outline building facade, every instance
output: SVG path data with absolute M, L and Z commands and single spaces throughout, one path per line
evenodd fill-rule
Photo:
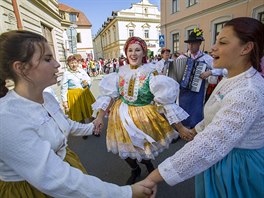
M 215 43 L 216 37 L 222 28 L 226 21 L 231 20 L 232 18 L 245 16 L 250 17 L 256 18 L 264 23 L 264 0 L 220 0 L 216 1 L 206 0 L 161 0 L 161 33 L 165 35 L 165 42 L 166 46 L 170 48 L 174 52 L 184 52 L 187 50 L 187 46 L 184 42 L 187 38 L 189 33 L 194 27 L 198 27 L 202 29 L 204 33 L 205 42 L 204 43 L 204 50 L 211 52 L 211 46 Z
M 158 54 L 159 48 L 160 20 L 160 13 L 157 6 L 151 3 L 147 0 L 142 0 L 138 3 L 131 4 L 131 8 L 118 11 L 113 11 L 111 16 L 107 18 L 102 27 L 95 36 L 93 40 L 94 44 L 95 58 L 97 59 L 102 58 L 109 59 L 113 58 L 117 58 L 124 55 L 123 49 L 125 42 L 129 37 L 133 36 L 137 36 L 143 38 L 146 42 L 148 46 L 149 51 L 149 55 L 153 55 Z
M 67 5 L 59 3 L 59 9 L 60 15 L 62 19 L 62 23 L 61 23 L 63 31 L 63 38 L 66 56 L 66 57 L 70 55 L 71 54 L 79 54 L 84 58 L 86 58 L 93 59 L 94 55 L 93 48 L 92 34 L 91 29 L 92 25 L 83 12 L 82 12 Z
M 54 57 L 62 64 L 64 63 L 63 42 L 63 32 L 61 28 L 61 19 L 59 13 L 57 0 L 34 0 L 30 1 L 20 0 L 0 0 L 0 33 L 12 30 L 16 30 L 18 29 L 31 31 L 43 35 L 47 40 L 50 45 L 53 52 Z

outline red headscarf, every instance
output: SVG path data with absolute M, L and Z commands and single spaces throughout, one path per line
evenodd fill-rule
M 147 63 L 147 46 L 145 41 L 139 37 L 133 37 L 135 36 L 128 38 L 124 46 L 124 50 L 127 57 L 127 50 L 129 45 L 132 44 L 138 44 L 142 47 L 144 55 L 145 55 L 142 59 L 142 63 Z M 129 63 L 129 61 L 127 58 L 127 63 Z

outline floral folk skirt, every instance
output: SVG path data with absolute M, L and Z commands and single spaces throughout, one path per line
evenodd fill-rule
M 68 90 L 68 94 L 67 95 L 69 111 L 67 114 L 69 115 L 69 118 L 73 120 L 78 122 L 83 121 L 88 118 L 92 118 L 92 113 L 93 113 L 91 105 L 95 102 L 95 99 L 89 88 L 82 89 L 78 88 L 79 89 L 72 89 Z
M 7 182 L 3 181 L 0 180 L 0 197 L 3 198 L 49 198 L 51 197 L 41 192 L 26 181 L 11 182 Z M 85 169 L 81 163 L 78 156 L 72 151 L 68 148 L 67 149 L 66 156 L 64 160 L 64 161 L 69 163 L 72 167 L 78 168 L 80 170 L 85 174 L 87 174 L 87 173 Z
M 144 142 L 144 149 L 134 146 L 132 143 L 128 133 L 122 123 L 119 112 L 119 108 L 122 102 L 120 98 L 115 103 L 111 109 L 109 116 L 108 122 L 107 135 L 106 134 L 107 150 L 119 155 L 123 159 L 129 158 L 136 159 L 139 161 L 143 160 L 154 159 L 161 152 L 166 148 L 168 148 L 170 143 L 174 138 L 178 137 L 178 133 L 172 128 L 164 117 L 158 113 L 156 106 L 152 105 L 140 106 L 128 106 L 128 113 L 136 126 L 136 127 L 155 140 L 156 142 L 152 144 L 148 142 Z
M 250 198 L 257 198 L 264 197 L 264 148 L 260 149 L 241 149 L 235 148 L 223 159 L 202 173 L 195 177 L 195 193 L 197 198 L 229 198 L 243 198 L 241 197 Z

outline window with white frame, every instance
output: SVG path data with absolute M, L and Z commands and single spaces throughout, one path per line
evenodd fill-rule
M 196 4 L 197 2 L 197 0 L 187 0 L 187 7 L 189 7 Z
M 71 13 L 69 14 L 70 20 L 72 23 L 76 23 L 77 19 L 77 17 L 75 13 Z
M 112 31 L 113 29 L 113 34 L 114 40 L 115 42 L 117 38 L 116 37 L 116 27 L 114 25 Z
M 264 25 L 264 12 L 260 12 L 259 14 L 258 12 L 258 20 L 260 20 Z
M 216 41 L 216 38 L 220 32 L 227 21 L 223 21 L 225 22 L 215 23 L 214 26 L 214 34 L 213 43 L 217 42 Z
M 149 37 L 149 31 L 150 30 L 146 29 L 144 31 L 144 36 L 147 40 Z
M 82 42 L 81 39 L 81 34 L 79 33 L 77 33 L 77 43 L 81 43 Z
M 172 13 L 175 13 L 179 11 L 179 0 L 172 0 Z
M 52 30 L 53 29 L 49 27 L 44 24 L 41 24 L 41 28 L 43 36 L 46 38 L 49 45 L 53 53 L 53 54 L 55 58 L 55 49 L 54 49 L 55 47 L 53 41 Z
M 134 35 L 134 30 L 133 29 L 129 29 L 129 37 L 135 36 Z
M 109 45 L 111 42 L 111 33 L 109 29 L 108 31 L 109 41 Z
M 252 16 L 254 18 L 258 20 L 264 24 L 264 4 L 262 5 L 257 7 L 253 9 Z
M 173 34 L 172 35 L 173 49 L 173 53 L 180 51 L 179 50 L 180 42 L 179 37 L 179 33 L 175 33 Z

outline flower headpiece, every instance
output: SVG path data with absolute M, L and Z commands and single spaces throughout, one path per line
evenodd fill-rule
M 199 36 L 203 36 L 203 32 L 202 29 L 196 28 L 194 28 L 193 32 L 195 33 L 197 37 Z
M 137 37 L 133 36 L 133 37 L 128 38 L 124 46 L 124 50 L 126 55 L 127 55 L 127 50 L 129 45 L 132 44 L 138 44 L 142 47 L 145 57 L 143 57 L 142 63 L 147 63 L 147 46 L 145 41 L 139 37 Z M 129 63 L 129 61 L 127 58 L 127 62 Z
M 200 29 L 196 27 L 196 28 L 193 29 L 188 36 L 188 40 L 183 41 L 186 43 L 191 43 L 195 42 L 204 41 L 203 34 L 203 33 L 202 29 Z

